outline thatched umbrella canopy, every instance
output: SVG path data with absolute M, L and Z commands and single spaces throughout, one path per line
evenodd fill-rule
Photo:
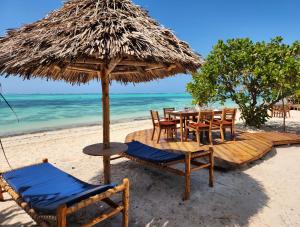
M 74 84 L 86 83 L 92 79 L 101 80 L 102 86 L 103 118 L 103 142 L 105 148 L 109 148 L 109 84 L 111 80 L 123 82 L 143 82 L 162 78 L 180 73 L 188 73 L 196 71 L 202 65 L 202 60 L 200 56 L 192 51 L 188 44 L 180 40 L 169 30 L 159 25 L 155 20 L 151 19 L 146 11 L 135 5 L 129 0 L 70 0 L 64 4 L 62 8 L 51 13 L 41 20 L 18 29 L 9 30 L 4 38 L 0 38 L 0 74 L 8 75 L 15 75 L 27 79 L 38 77 L 54 80 L 62 80 Z

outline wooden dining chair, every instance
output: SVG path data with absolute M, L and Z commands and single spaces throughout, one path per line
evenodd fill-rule
M 213 122 L 214 116 L 214 112 L 211 110 L 202 110 L 204 111 L 200 111 L 196 122 L 191 121 L 187 122 L 185 133 L 185 140 L 187 140 L 188 135 L 190 131 L 195 132 L 197 141 L 200 145 L 201 142 L 200 135 L 200 133 L 204 132 L 206 133 L 206 137 L 208 137 L 210 144 L 213 144 L 212 133 Z
M 291 105 L 292 107 L 291 103 L 288 103 L 287 105 L 286 103 L 285 110 L 286 117 L 289 117 L 290 119 L 291 115 L 290 111 L 291 109 Z
M 152 139 L 153 141 L 156 128 L 158 129 L 158 134 L 157 143 L 159 143 L 161 134 L 161 131 L 165 129 L 167 133 L 167 139 L 170 133 L 171 134 L 172 138 L 174 133 L 176 137 L 177 131 L 176 122 L 171 120 L 160 120 L 160 118 L 158 112 L 159 111 L 156 111 L 150 110 L 151 118 L 152 118 L 153 128 L 151 140 Z
M 175 108 L 171 107 L 173 108 L 163 108 L 164 118 L 164 119 L 169 120 L 171 119 L 171 117 L 168 113 L 168 112 L 173 111 L 175 111 Z
M 285 114 L 285 117 L 289 117 L 291 116 L 290 113 L 291 107 L 292 107 L 290 103 L 286 104 L 285 104 L 283 108 L 283 106 L 279 104 L 275 105 L 272 106 L 272 112 L 271 110 L 272 114 L 271 113 L 272 117 L 278 117 L 283 118 Z
M 215 119 L 213 122 L 213 127 L 219 127 L 222 142 L 224 141 L 225 137 L 225 133 L 227 128 L 230 128 L 232 139 L 235 139 L 235 120 L 237 108 L 224 108 L 222 111 L 222 115 L 221 120 L 219 120 Z
M 221 110 L 214 110 L 214 120 L 221 120 L 222 119 L 222 115 L 223 111 Z
M 168 112 L 175 111 L 175 108 L 171 107 L 173 108 L 163 108 L 164 118 L 164 120 L 171 120 L 176 122 L 176 124 L 179 124 L 180 123 L 180 119 L 176 118 L 175 116 L 171 116 Z
M 278 105 L 273 105 L 272 108 L 272 117 L 281 117 L 282 110 L 282 106 Z
M 291 105 L 289 104 L 284 104 L 286 105 L 279 107 L 281 108 L 280 115 L 279 117 L 283 117 L 281 118 L 285 117 L 288 118 L 286 117 L 290 117 L 290 113 Z

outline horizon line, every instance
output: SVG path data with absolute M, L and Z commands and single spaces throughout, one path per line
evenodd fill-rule
M 2 92 L 3 95 L 76 95 L 93 94 L 103 94 L 100 92 L 81 92 L 75 93 L 77 92 L 59 93 L 55 93 L 51 92 L 47 93 L 48 92 L 34 93 L 9 93 L 11 92 L 6 93 Z M 190 94 L 187 92 L 110 92 L 110 94 Z

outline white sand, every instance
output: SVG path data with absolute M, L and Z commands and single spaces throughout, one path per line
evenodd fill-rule
M 192 174 L 191 185 L 191 200 L 183 202 L 181 198 L 183 190 L 184 179 L 178 176 L 143 167 L 133 162 L 122 159 L 112 161 L 112 180 L 119 183 L 123 177 L 128 177 L 131 183 L 130 192 L 130 226 L 245 226 L 300 226 L 300 192 L 298 188 L 300 181 L 299 173 L 300 151 L 300 145 L 286 147 L 278 147 L 262 159 L 240 169 L 227 172 L 216 171 L 216 180 L 214 189 L 208 187 L 208 175 L 206 170 L 196 172 Z M 3 139 L 3 143 L 8 157 L 13 167 L 17 167 L 41 161 L 45 156 L 58 167 L 83 180 L 93 183 L 98 183 L 102 178 L 102 157 L 91 157 L 82 153 L 82 149 L 86 146 L 101 141 L 102 136 L 100 127 L 94 126 L 70 129 L 12 137 Z M 0 202 L 0 226 L 22 226 L 34 225 L 34 222 L 5 194 L 6 202 Z M 150 120 L 145 120 L 111 125 L 111 136 L 113 141 L 123 141 L 127 134 L 136 130 L 150 128 L 151 124 Z M 70 218 L 70 226 L 87 219 L 97 211 L 100 205 L 98 204 Z M 300 127 L 300 112 L 292 111 L 292 118 L 288 119 L 288 130 L 299 133 Z M 120 215 L 98 226 L 120 226 L 121 217 Z M 266 129 L 279 129 L 282 119 L 274 119 L 270 121 Z M 8 169 L 2 154 L 0 154 L 0 163 L 1 171 Z

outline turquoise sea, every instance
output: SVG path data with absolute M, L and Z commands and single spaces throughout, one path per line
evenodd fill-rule
M 4 136 L 55 129 L 79 126 L 100 124 L 102 119 L 101 94 L 40 94 L 12 95 L 4 95 L 19 117 L 19 123 L 13 114 L 2 100 L 0 102 L 0 136 Z M 137 120 L 150 118 L 149 109 L 162 111 L 162 107 L 174 107 L 178 109 L 192 106 L 192 99 L 189 94 L 181 93 L 163 93 L 159 94 L 110 94 L 111 122 L 113 123 L 131 120 Z M 227 106 L 232 104 L 228 102 Z M 217 103 L 214 107 L 218 107 Z

